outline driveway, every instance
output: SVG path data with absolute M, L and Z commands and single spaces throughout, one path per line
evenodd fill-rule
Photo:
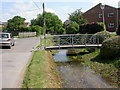
M 1 88 L 13 88 L 20 87 L 20 82 L 21 84 L 22 79 L 25 69 L 26 66 L 31 59 L 32 53 L 33 48 L 34 48 L 39 44 L 40 40 L 39 38 L 35 37 L 31 38 L 17 39 L 16 38 L 16 43 L 14 47 L 11 48 L 13 49 L 0 49 L 0 62 L 2 65 L 1 69 L 2 68 L 1 70 L 0 68 L 0 79 L 2 82 L 1 86 L 3 87 Z

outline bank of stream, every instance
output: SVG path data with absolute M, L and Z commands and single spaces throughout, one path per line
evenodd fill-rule
M 59 73 L 60 74 L 63 86 L 63 88 L 109 88 L 113 87 L 111 86 L 102 78 L 100 74 L 97 74 L 87 66 L 86 65 L 82 65 L 80 61 L 76 61 L 72 62 L 70 59 L 71 57 L 71 60 L 73 56 L 69 56 L 69 59 L 67 55 L 66 56 L 67 51 L 68 50 L 60 50 L 58 53 L 53 56 L 55 60 L 55 61 L 57 64 L 57 70 Z

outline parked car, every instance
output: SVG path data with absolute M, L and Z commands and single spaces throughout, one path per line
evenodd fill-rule
M 9 47 L 11 50 L 11 47 L 15 45 L 15 41 L 11 33 L 0 33 L 0 47 L 5 46 Z

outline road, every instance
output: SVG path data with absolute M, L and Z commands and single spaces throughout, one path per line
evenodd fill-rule
M 21 84 L 22 79 L 25 69 L 26 66 L 31 59 L 33 47 L 34 49 L 39 43 L 39 38 L 33 37 L 35 38 L 30 38 L 16 39 L 16 43 L 14 47 L 11 48 L 13 49 L 0 49 L 0 58 L 1 58 L 0 62 L 2 65 L 1 69 L 2 68 L 1 70 L 0 68 L 0 80 L 2 81 L 2 85 L 0 82 L 0 86 L 2 86 L 2 88 L 13 88 L 20 87 L 20 82 Z

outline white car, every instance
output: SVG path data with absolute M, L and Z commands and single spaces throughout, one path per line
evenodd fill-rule
M 15 45 L 15 41 L 11 33 L 0 33 L 0 47 L 4 46 L 8 46 L 11 50 L 11 47 Z

